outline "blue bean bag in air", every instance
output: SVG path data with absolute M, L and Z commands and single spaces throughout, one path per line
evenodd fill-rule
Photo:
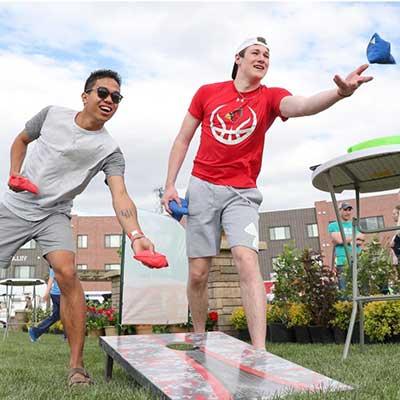
M 383 39 L 376 33 L 374 33 L 367 47 L 367 56 L 369 63 L 374 64 L 372 63 L 383 64 L 396 64 L 395 60 L 391 54 L 391 44 Z

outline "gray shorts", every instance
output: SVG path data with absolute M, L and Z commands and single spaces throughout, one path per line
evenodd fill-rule
M 259 237 L 258 226 L 259 217 L 258 210 L 262 200 L 262 194 L 257 188 L 239 189 L 228 186 L 216 185 L 193 176 L 191 176 L 186 196 L 189 202 L 189 214 L 187 218 L 186 234 L 187 254 L 190 258 L 215 256 L 220 253 L 221 229 L 225 232 L 229 247 L 242 246 L 250 248 L 258 252 Z
M 21 246 L 33 239 L 40 245 L 43 255 L 56 250 L 65 250 L 75 252 L 75 247 L 72 233 L 71 220 L 66 214 L 53 214 L 42 220 L 38 221 L 29 221 L 21 218 L 10 211 L 0 202 L 0 268 L 6 268 L 10 265 L 12 258 Z

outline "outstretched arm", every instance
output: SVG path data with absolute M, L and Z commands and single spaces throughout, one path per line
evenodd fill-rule
M 175 182 L 179 171 L 185 158 L 188 148 L 195 132 L 200 123 L 200 121 L 194 117 L 188 112 L 184 119 L 180 130 L 175 140 L 170 153 L 168 166 L 168 170 L 164 194 L 161 201 L 167 212 L 170 212 L 168 205 L 169 200 L 176 200 L 180 205 L 179 197 L 175 187 Z
M 339 75 L 335 75 L 333 80 L 338 87 L 334 89 L 325 91 L 309 97 L 297 96 L 288 96 L 283 98 L 280 104 L 280 110 L 283 116 L 288 117 L 296 117 L 312 115 L 316 114 L 330 107 L 341 99 L 351 96 L 363 83 L 371 81 L 374 78 L 370 76 L 362 76 L 362 73 L 368 68 L 369 64 L 364 64 L 351 73 L 343 80 Z
M 127 192 L 123 176 L 112 176 L 107 178 L 107 182 L 111 192 L 113 207 L 119 222 L 126 234 L 130 237 L 132 244 L 132 248 L 136 254 L 141 251 L 146 250 L 154 251 L 154 245 L 147 237 L 140 233 L 141 231 L 137 216 L 137 208 Z M 136 233 L 131 233 L 136 231 Z

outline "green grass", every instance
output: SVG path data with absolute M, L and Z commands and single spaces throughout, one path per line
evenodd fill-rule
M 150 400 L 155 399 L 149 392 L 135 385 L 133 381 L 118 364 L 114 364 L 113 378 L 110 383 L 106 383 L 103 378 L 105 358 L 96 338 L 87 338 L 85 349 L 85 364 L 97 384 L 90 388 L 68 389 L 66 380 L 68 357 L 68 347 L 59 335 L 44 335 L 39 342 L 31 344 L 26 333 L 11 333 L 4 343 L 1 337 L 4 331 L 0 330 L 0 399 L 5 400 L 18 400 L 89 399 L 110 400 L 117 399 Z M 313 400 L 317 399 L 332 400 L 342 399 L 363 400 L 400 400 L 400 344 L 367 345 L 363 353 L 358 346 L 352 347 L 349 358 L 344 363 L 341 359 L 343 346 L 327 345 L 268 344 L 268 351 L 354 387 L 355 391 L 340 393 L 291 395 L 286 397 L 287 400 Z

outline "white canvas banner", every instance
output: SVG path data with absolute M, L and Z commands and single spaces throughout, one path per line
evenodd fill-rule
M 143 231 L 155 245 L 155 250 L 167 256 L 169 267 L 160 269 L 150 269 L 134 259 L 129 238 L 126 238 L 126 242 L 124 254 L 124 274 L 122 316 L 122 324 L 171 324 L 187 322 L 188 304 L 186 293 L 186 286 L 188 271 L 188 263 L 186 253 L 185 230 L 177 221 L 170 217 L 138 209 L 138 218 Z

